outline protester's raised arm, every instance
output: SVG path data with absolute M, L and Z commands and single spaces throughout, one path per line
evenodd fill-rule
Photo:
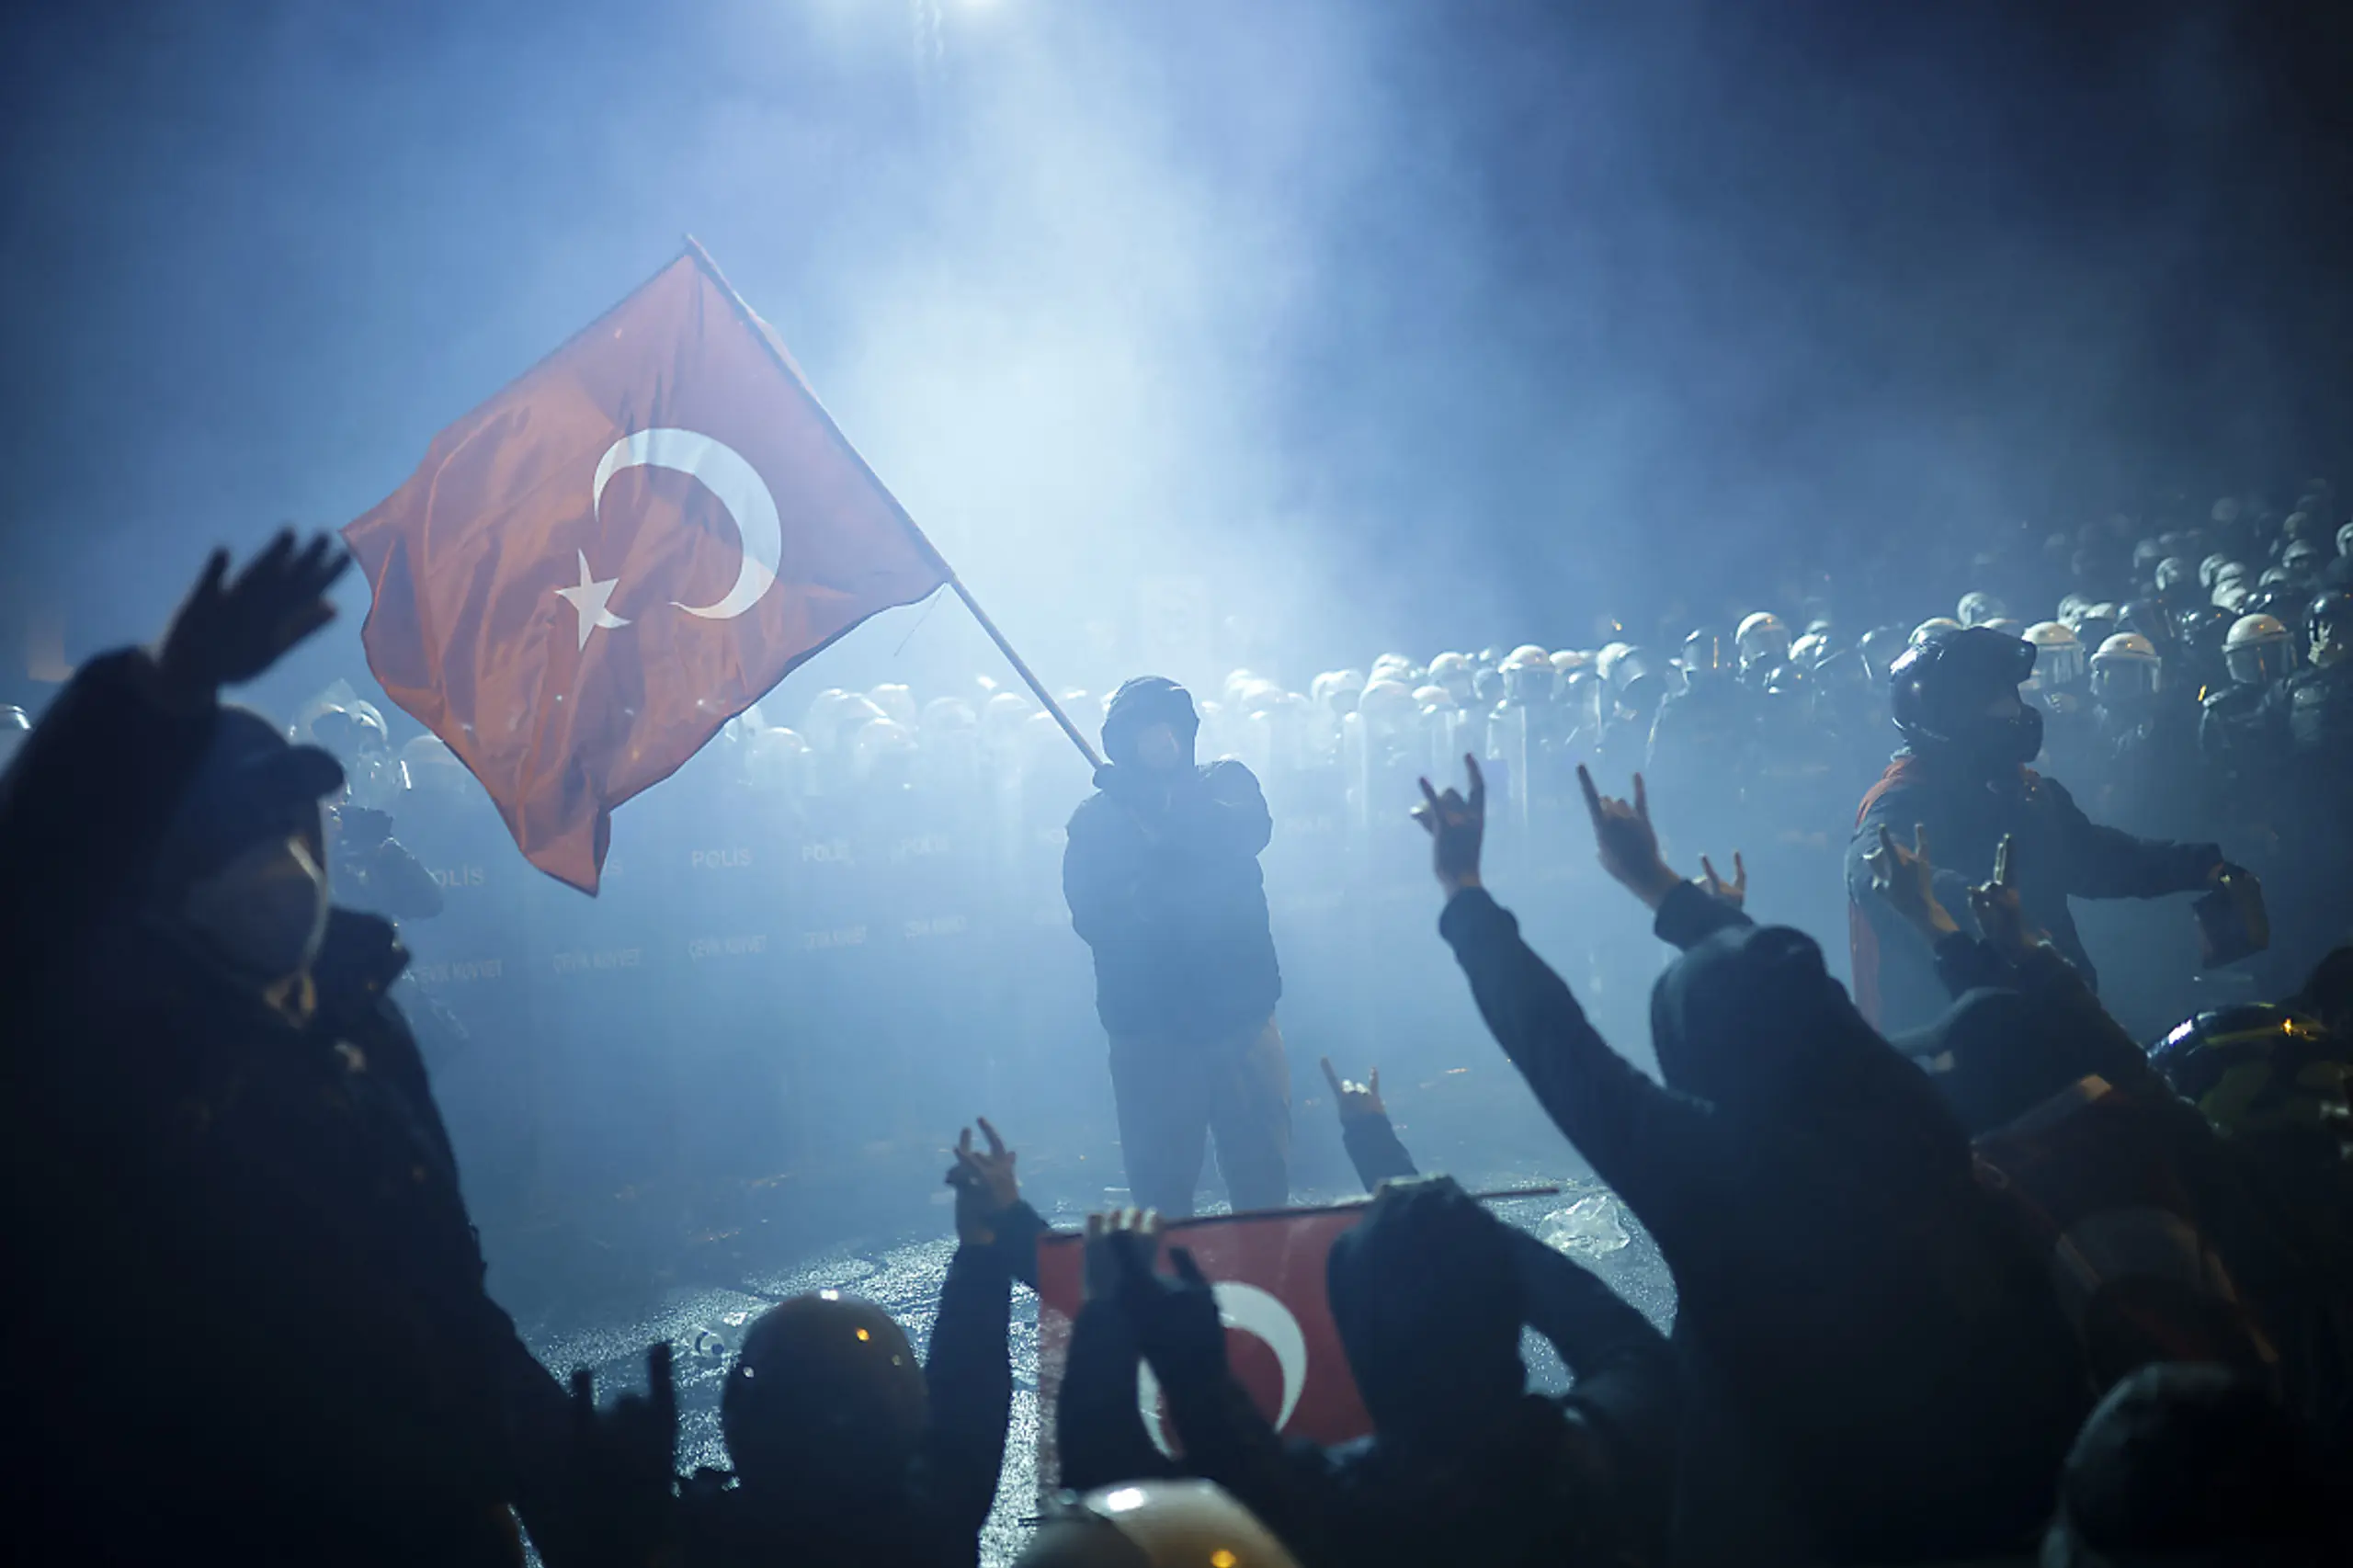
M 334 617 L 324 594 L 349 562 L 329 536 L 321 536 L 298 551 L 290 530 L 232 579 L 226 551 L 214 551 L 154 653 L 128 649 L 97 658 L 77 673 L 0 778 L 0 863 L 9 867 L 4 895 L 17 937 L 9 961 L 45 967 L 57 953 L 74 950 L 91 921 L 142 897 L 175 808 L 210 744 L 220 687 L 256 676 Z
M 1468 978 L 1483 1018 L 1548 1113 L 1598 1174 L 1641 1211 L 1688 1197 L 1680 1174 L 1703 1141 L 1692 1136 L 1706 1118 L 1705 1108 L 1654 1082 L 1613 1052 L 1589 1023 L 1566 984 L 1520 937 L 1517 922 L 1478 885 L 1478 847 L 1483 830 L 1484 790 L 1473 763 L 1468 797 L 1450 789 L 1441 795 L 1423 781 L 1425 802 L 1415 814 L 1433 837 L 1436 870 L 1451 893 L 1439 926 Z
M 984 1118 L 979 1120 L 987 1149 L 975 1149 L 970 1127 L 964 1130 L 946 1180 L 955 1190 L 959 1244 L 944 1281 L 924 1369 L 931 1406 L 923 1446 L 928 1501 L 961 1540 L 968 1527 L 974 1540 L 994 1503 L 1002 1466 L 1013 1392 L 1008 1339 L 1013 1271 L 999 1243 L 1014 1216 L 1025 1209 L 1013 1176 L 1015 1157 Z
M 1371 1069 L 1365 1083 L 1342 1079 L 1326 1056 L 1321 1059 L 1321 1069 L 1333 1094 L 1345 1148 L 1362 1185 L 1370 1191 L 1384 1181 L 1414 1176 L 1419 1173 L 1388 1116 L 1380 1091 L 1379 1067 Z

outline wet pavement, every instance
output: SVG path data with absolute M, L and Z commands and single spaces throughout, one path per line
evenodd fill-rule
M 947 1207 L 935 1202 L 936 1232 L 908 1227 L 812 1252 L 772 1268 L 751 1267 L 731 1285 L 678 1283 L 603 1311 L 581 1311 L 521 1324 L 531 1347 L 559 1377 L 580 1366 L 595 1370 L 600 1397 L 642 1386 L 644 1350 L 658 1339 L 673 1344 L 681 1425 L 678 1460 L 681 1471 L 726 1464 L 717 1417 L 722 1378 L 747 1324 L 768 1306 L 802 1292 L 832 1288 L 878 1302 L 905 1326 L 919 1351 L 925 1349 L 941 1279 L 954 1246 Z M 1590 1179 L 1525 1165 L 1508 1169 L 1456 1170 L 1457 1177 L 1473 1191 L 1514 1190 L 1540 1185 L 1562 1185 L 1559 1195 L 1497 1202 L 1495 1211 L 1580 1258 L 1664 1328 L 1672 1314 L 1672 1287 L 1654 1245 L 1619 1202 Z M 1016 1389 L 1002 1484 L 982 1543 L 984 1564 L 1006 1564 L 1019 1551 L 1038 1506 L 1036 1484 L 1038 1321 L 1035 1295 L 1017 1287 L 1010 1331 Z M 1078 1228 L 1087 1206 L 1102 1206 L 1095 1192 L 1040 1192 L 1026 1194 L 1058 1227 Z M 1530 1335 L 1527 1354 L 1535 1387 L 1564 1389 L 1567 1376 L 1549 1346 Z M 1351 1188 L 1305 1189 L 1295 1195 L 1301 1203 L 1340 1201 L 1361 1194 Z

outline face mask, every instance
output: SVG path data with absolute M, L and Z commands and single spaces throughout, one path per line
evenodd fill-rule
M 304 971 L 317 952 L 328 910 L 325 878 L 299 835 L 256 846 L 191 888 L 182 906 L 183 916 L 212 950 L 240 972 L 268 983 Z
M 1995 770 L 2030 763 L 2040 752 L 2044 736 L 2042 711 L 2038 707 L 2026 703 L 2014 714 L 2002 716 L 1984 715 L 1968 720 L 1953 737 L 1953 748 L 1974 766 Z

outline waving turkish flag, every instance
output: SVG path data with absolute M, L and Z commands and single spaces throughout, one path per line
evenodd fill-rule
M 949 580 L 945 564 L 828 417 L 771 329 L 745 305 L 694 249 L 486 403 L 440 434 L 408 483 L 343 531 L 374 593 L 362 635 L 369 666 L 392 699 L 445 740 L 488 790 L 526 858 L 551 875 L 594 893 L 608 841 L 610 811 L 668 775 L 798 665 L 878 610 L 920 600 Z

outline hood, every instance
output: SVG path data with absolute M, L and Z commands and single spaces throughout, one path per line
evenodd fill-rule
M 2100 1067 L 2097 1051 L 2088 1049 L 2080 1032 L 2015 990 L 1979 987 L 1958 999 L 1932 1024 L 1891 1040 L 1898 1053 L 1929 1066 L 1930 1081 L 1972 1138 L 2002 1127 Z
M 1128 680 L 1118 688 L 1108 706 L 1101 733 L 1102 748 L 1107 760 L 1117 767 L 1133 766 L 1133 739 L 1142 730 L 1158 722 L 1171 723 L 1182 751 L 1188 759 L 1192 756 L 1200 722 L 1188 690 L 1174 681 L 1163 676 L 1141 676 Z
M 1651 1004 L 1654 1043 L 1663 1079 L 1671 1087 L 1712 1103 L 1736 1129 L 1813 1131 L 1843 1142 L 1884 1142 L 1914 1158 L 1937 1158 L 1965 1178 L 1970 1165 L 1966 1138 L 1924 1074 L 1903 1057 L 1861 1017 L 1846 992 L 1826 971 L 1819 947 L 1809 937 L 1791 928 L 1744 926 L 1722 930 L 1680 957 L 1657 981 Z
M 1524 1313 L 1516 1259 L 1502 1223 L 1448 1177 L 1384 1186 L 1363 1221 L 1336 1240 L 1327 1257 L 1327 1291 L 1335 1324 L 1367 1411 L 1384 1438 L 1459 1448 L 1478 1441 L 1523 1392 L 1526 1376 L 1518 1347 Z
M 291 744 L 272 723 L 248 709 L 224 706 L 218 710 L 207 751 L 180 801 L 159 850 L 156 885 L 167 894 L 184 889 L 225 865 L 254 845 L 300 829 L 316 845 L 322 837 L 319 801 L 343 787 L 346 776 L 334 757 L 319 747 Z

